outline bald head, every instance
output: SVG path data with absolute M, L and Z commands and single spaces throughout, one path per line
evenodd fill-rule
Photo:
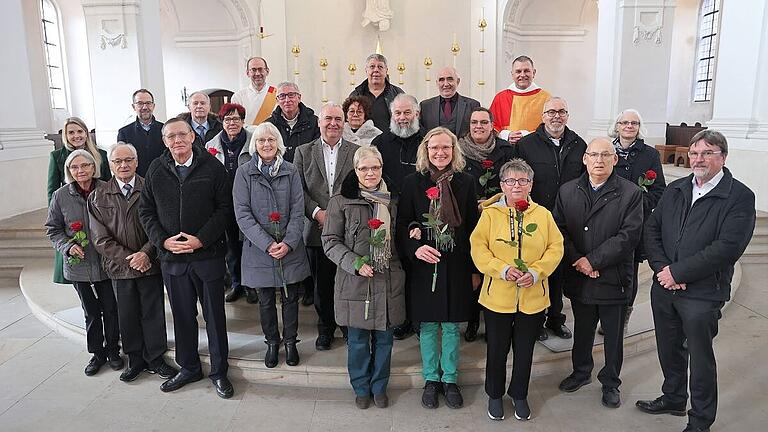
M 448 99 L 452 97 L 456 94 L 460 79 L 455 68 L 447 66 L 439 70 L 437 74 L 437 85 L 441 97 Z
M 594 185 L 598 185 L 604 183 L 612 173 L 614 165 L 618 162 L 618 158 L 611 140 L 604 137 L 600 137 L 591 140 L 583 157 L 583 162 L 585 165 L 590 178 L 590 182 Z

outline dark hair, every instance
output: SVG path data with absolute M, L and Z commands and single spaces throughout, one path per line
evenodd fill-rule
M 494 119 L 492 112 L 488 109 L 483 107 L 477 107 L 471 110 L 470 116 L 476 112 L 486 112 L 489 116 L 491 123 L 493 123 Z
M 135 96 L 140 93 L 144 93 L 149 94 L 152 99 L 153 103 L 154 101 L 154 97 L 152 93 L 147 89 L 142 88 L 140 89 L 135 91 L 132 95 L 132 104 L 135 100 Z
M 372 104 L 369 97 L 360 95 L 355 96 L 350 96 L 343 102 L 342 107 L 346 121 L 346 114 L 351 105 L 356 102 L 360 105 L 364 112 L 365 120 L 371 119 Z
M 181 117 L 173 117 L 165 122 L 161 130 L 161 133 L 164 137 L 168 126 L 175 123 L 182 123 L 186 126 L 187 130 L 187 132 L 193 132 L 192 128 L 188 121 Z
M 532 68 L 535 68 L 533 60 L 529 57 L 525 55 L 522 55 L 517 57 L 513 60 L 512 64 L 519 62 L 530 62 Z
M 704 140 L 707 144 L 718 147 L 721 151 L 723 155 L 728 155 L 728 147 L 727 140 L 723 134 L 715 130 L 705 129 L 700 131 L 693 136 L 690 141 L 689 146 L 691 146 L 700 140 Z
M 226 103 L 219 109 L 218 116 L 219 120 L 223 122 L 224 117 L 231 112 L 236 111 L 241 119 L 245 119 L 246 111 L 242 105 L 234 103 Z
M 259 59 L 263 61 L 267 70 L 269 70 L 269 68 L 266 59 L 262 57 L 258 56 L 254 56 L 249 58 L 248 58 L 246 62 L 246 70 L 248 69 L 248 65 L 252 59 Z

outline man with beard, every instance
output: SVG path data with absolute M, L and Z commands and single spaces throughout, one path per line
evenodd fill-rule
M 372 103 L 371 118 L 378 129 L 384 131 L 389 127 L 390 119 L 390 107 L 396 96 L 405 92 L 401 88 L 394 85 L 389 82 L 388 75 L 387 58 L 380 54 L 370 54 L 366 60 L 366 65 L 365 70 L 368 78 L 355 88 L 348 96 L 365 96 L 369 97 Z
M 553 97 L 544 104 L 541 118 L 542 122 L 534 132 L 522 138 L 518 143 L 518 155 L 530 165 L 535 174 L 531 197 L 536 203 L 543 206 L 553 212 L 558 191 L 561 185 L 582 175 L 586 171 L 582 159 L 587 147 L 585 141 L 566 126 L 569 117 L 567 102 L 561 97 Z M 573 335 L 565 325 L 565 316 L 562 312 L 563 307 L 561 270 L 563 265 L 569 264 L 562 264 L 549 278 L 550 288 L 550 306 L 547 310 L 547 320 L 540 333 L 539 340 L 548 339 L 547 327 L 559 338 L 570 339 Z
M 118 130 L 117 141 L 132 144 L 137 151 L 139 163 L 136 172 L 140 176 L 144 177 L 151 162 L 162 154 L 165 149 L 162 137 L 162 130 L 163 124 L 154 118 L 153 113 L 155 105 L 152 93 L 146 89 L 139 89 L 132 94 L 132 107 L 137 115 L 136 121 L 125 126 Z

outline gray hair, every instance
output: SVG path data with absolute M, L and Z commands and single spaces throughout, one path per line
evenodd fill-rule
M 138 160 L 138 156 L 136 148 L 132 144 L 121 141 L 118 141 L 110 147 L 107 153 L 108 155 L 108 159 L 111 160 L 113 155 L 114 151 L 121 147 L 128 147 L 134 158 Z
M 369 55 L 366 59 L 365 64 L 367 65 L 371 60 L 375 60 L 381 62 L 383 62 L 386 66 L 387 64 L 387 60 L 385 56 L 381 54 L 375 53 Z
M 512 64 L 520 62 L 528 62 L 532 65 L 530 66 L 535 69 L 534 63 L 532 59 L 528 56 L 524 55 L 520 55 L 513 60 Z
M 547 105 L 548 105 L 552 102 L 557 101 L 561 101 L 566 106 L 566 110 L 568 108 L 568 104 L 566 100 L 562 97 L 558 96 L 553 96 L 546 100 L 546 101 L 543 106 L 542 111 L 542 115 L 546 109 Z
M 277 91 L 278 90 L 284 87 L 293 87 L 297 93 L 301 93 L 301 92 L 298 85 L 294 82 L 284 81 L 285 82 L 280 82 L 276 87 Z
M 647 134 L 643 119 L 641 115 L 638 110 L 631 108 L 622 111 L 617 115 L 612 125 L 609 126 L 608 131 L 608 136 L 612 138 L 618 138 L 618 129 L 617 124 L 625 114 L 634 114 L 637 116 L 640 123 L 638 130 L 638 138 L 644 138 Z
M 718 147 L 721 151 L 723 156 L 728 155 L 728 147 L 727 140 L 723 134 L 715 130 L 705 129 L 700 131 L 693 136 L 690 141 L 690 146 L 691 146 L 700 140 L 704 140 L 707 144 Z
M 366 158 L 376 158 L 383 166 L 383 158 L 380 152 L 376 147 L 372 146 L 364 146 L 357 149 L 354 154 L 353 159 L 353 167 L 357 168 L 360 161 Z
M 183 123 L 186 127 L 188 133 L 192 133 L 193 131 L 191 125 L 184 119 L 179 117 L 175 117 L 166 121 L 161 130 L 161 133 L 163 137 L 165 137 L 167 128 L 170 124 L 179 123 Z
M 390 112 L 391 114 L 393 110 L 395 103 L 404 100 L 408 102 L 412 105 L 414 112 L 420 112 L 420 107 L 418 101 L 414 96 L 404 93 L 400 93 L 393 99 L 389 106 Z
M 265 135 L 270 135 L 276 139 L 277 145 L 277 154 L 280 158 L 285 154 L 286 148 L 284 144 L 282 136 L 276 126 L 269 122 L 263 122 L 253 128 L 248 151 L 253 156 L 257 156 L 257 149 L 256 144 L 258 139 Z
M 81 156 L 87 159 L 94 168 L 92 178 L 100 178 L 100 167 L 96 165 L 96 161 L 92 154 L 85 150 L 81 149 L 77 149 L 70 153 L 66 159 L 64 164 L 65 176 L 65 183 L 69 184 L 75 181 L 75 180 L 71 173 L 69 168 L 71 164 L 74 159 Z
M 343 106 L 333 101 L 328 101 L 330 102 L 326 102 L 320 109 L 320 110 L 321 117 L 327 109 L 334 108 L 338 108 L 343 111 Z
M 193 96 L 198 95 L 203 95 L 209 104 L 210 104 L 210 96 L 204 92 L 202 91 L 195 91 L 188 96 L 187 101 L 187 105 L 189 105 L 189 102 Z
M 512 172 L 516 172 L 523 173 L 527 176 L 529 180 L 533 180 L 534 172 L 532 168 L 523 159 L 519 158 L 513 158 L 504 164 L 501 168 L 499 172 L 499 176 L 500 180 L 506 178 L 506 174 Z

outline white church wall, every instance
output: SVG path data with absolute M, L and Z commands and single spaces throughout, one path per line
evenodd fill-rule
M 27 30 L 26 52 L 29 63 L 29 78 L 32 83 L 31 101 L 34 107 L 35 119 L 36 126 L 40 129 L 47 131 L 53 130 L 53 119 L 48 90 L 49 86 L 47 72 L 44 65 L 46 60 L 43 45 L 42 23 L 39 2 L 32 2 L 26 1 L 22 3 L 23 10 L 24 26 Z
M 64 37 L 64 44 L 69 90 L 68 94 L 71 108 L 70 115 L 80 117 L 91 128 L 95 127 L 95 122 L 89 57 L 85 19 L 81 0 L 57 0 L 61 16 L 61 20 Z M 53 125 L 53 132 L 63 127 L 63 122 Z

